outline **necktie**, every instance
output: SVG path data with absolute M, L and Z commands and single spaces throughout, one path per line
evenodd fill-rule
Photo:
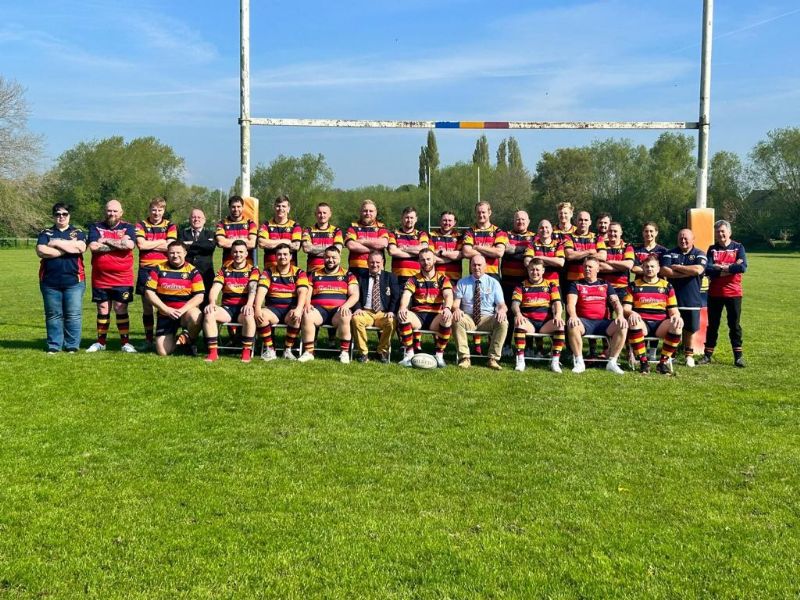
M 480 280 L 475 280 L 474 288 L 473 301 L 472 316 L 475 326 L 477 327 L 480 321 L 481 317 L 481 284 Z
M 199 237 L 199 233 L 197 230 L 193 230 L 193 241 L 198 241 Z
M 372 300 L 372 307 L 373 311 L 377 312 L 381 312 L 383 307 L 382 307 L 380 291 L 380 274 L 373 275 Z

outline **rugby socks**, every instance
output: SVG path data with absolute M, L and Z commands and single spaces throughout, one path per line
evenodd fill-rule
M 300 332 L 300 328 L 293 327 L 291 326 L 287 326 L 287 331 L 285 341 L 285 350 L 292 350 L 295 344 Z
M 668 332 L 663 341 L 660 362 L 665 362 L 674 356 L 681 341 L 681 336 L 679 335 Z
M 481 335 L 475 334 L 477 335 L 473 335 L 474 349 L 475 353 L 479 355 L 483 354 L 482 353 L 482 346 L 481 348 L 482 340 L 482 335 Z M 476 326 L 477 329 L 477 323 L 475 326 Z
M 552 350 L 551 354 L 552 358 L 559 358 L 563 349 L 565 345 L 565 334 L 564 330 L 555 331 L 552 335 Z
M 207 362 L 212 362 L 218 360 L 218 337 L 215 336 L 206 338 L 206 343 L 208 350 L 208 354 L 205 360 Z
M 704 346 L 704 355 L 710 358 L 713 354 L 715 349 L 715 347 Z
M 242 344 L 243 346 L 241 358 L 242 362 L 250 362 L 252 358 L 252 353 L 254 342 L 254 337 L 248 337 L 242 336 Z
M 733 347 L 732 350 L 734 357 L 735 360 L 741 358 L 743 355 L 743 350 L 741 346 L 736 346 L 738 347 Z
M 513 336 L 517 356 L 524 356 L 525 349 L 526 345 L 526 331 L 521 328 L 515 328 Z
M 340 350 L 343 352 L 349 352 L 351 344 L 351 339 L 341 339 L 340 341 L 339 339 Z
M 440 326 L 439 331 L 436 338 L 436 353 L 443 353 L 448 343 L 451 336 L 452 331 L 452 327 L 448 326 Z
M 638 361 L 643 363 L 648 361 L 646 350 L 646 345 L 644 341 L 645 335 L 642 330 L 630 328 L 628 332 L 627 340 L 632 350 Z
M 143 325 L 145 332 L 146 341 L 149 343 L 152 343 L 154 339 L 154 314 L 153 313 L 149 314 L 143 314 L 142 317 Z
M 117 326 L 120 336 L 121 344 L 124 345 L 129 343 L 129 332 L 130 322 L 129 315 L 126 311 L 125 313 L 117 314 L 116 319 Z
M 191 343 L 191 339 L 189 335 L 186 331 L 184 331 L 178 335 L 175 342 L 176 346 L 183 346 L 187 345 Z
M 412 349 L 413 341 L 413 328 L 410 322 L 405 323 L 400 323 L 398 329 L 401 340 L 403 346 L 407 351 Z
M 270 323 L 269 323 L 264 326 L 258 329 L 258 333 L 264 347 L 273 348 L 272 327 Z
M 421 337 L 422 339 L 422 333 L 419 331 L 415 331 L 413 335 L 413 341 L 414 349 L 417 351 L 421 352 L 422 348 Z
M 96 325 L 97 329 L 97 341 L 99 344 L 106 345 L 110 319 L 110 314 L 108 313 L 103 314 L 97 313 Z
M 314 354 L 315 350 L 315 343 L 313 340 L 309 342 L 303 342 L 303 351 L 312 355 Z

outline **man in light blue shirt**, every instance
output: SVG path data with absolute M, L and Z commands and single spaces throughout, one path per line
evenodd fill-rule
M 458 366 L 465 369 L 471 366 L 467 332 L 477 330 L 491 332 L 487 367 L 494 370 L 502 370 L 499 362 L 504 341 L 508 330 L 507 309 L 500 284 L 497 280 L 486 274 L 486 260 L 481 254 L 471 257 L 470 266 L 470 276 L 460 279 L 456 287 L 453 315 L 457 350 Z

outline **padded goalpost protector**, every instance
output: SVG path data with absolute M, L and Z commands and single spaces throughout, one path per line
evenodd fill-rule
M 704 252 L 714 243 L 714 232 L 715 212 L 713 208 L 692 208 L 687 211 L 687 226 L 694 233 L 695 239 L 695 246 Z M 705 300 L 708 287 L 708 281 L 705 276 L 701 287 L 704 299 L 702 308 L 700 312 L 700 323 L 699 328 L 692 338 L 692 346 L 696 352 L 704 347 L 708 321 L 707 308 Z

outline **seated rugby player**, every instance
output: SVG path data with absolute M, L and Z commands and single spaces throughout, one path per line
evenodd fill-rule
M 574 359 L 573 373 L 583 373 L 585 369 L 582 348 L 584 335 L 598 335 L 610 337 L 609 354 L 606 369 L 616 374 L 624 374 L 618 363 L 618 357 L 624 345 L 627 325 L 622 306 L 619 299 L 610 283 L 598 279 L 598 274 L 600 261 L 594 256 L 587 256 L 583 261 L 584 277 L 570 283 L 566 304 L 568 335 L 569 343 Z M 614 320 L 606 318 L 609 310 L 615 315 Z
M 553 339 L 550 369 L 554 372 L 561 374 L 560 355 L 565 343 L 564 322 L 562 318 L 562 306 L 560 292 L 557 283 L 544 279 L 545 267 L 541 258 L 534 258 L 527 265 L 528 278 L 515 288 L 512 298 L 511 310 L 514 316 L 514 343 L 516 351 L 516 371 L 525 371 L 525 360 L 526 334 L 533 333 L 551 334 Z
M 285 324 L 287 328 L 283 357 L 289 360 L 296 360 L 292 350 L 300 331 L 302 317 L 309 290 L 309 282 L 306 273 L 298 267 L 292 264 L 292 252 L 289 244 L 280 244 L 275 249 L 276 266 L 264 270 L 259 279 L 255 302 L 255 317 L 259 335 L 262 342 L 262 351 L 261 358 L 267 362 L 277 358 L 273 340 L 272 329 L 274 325 Z
M 302 321 L 303 353 L 298 360 L 302 362 L 314 361 L 315 347 L 315 340 L 318 328 L 323 325 L 333 325 L 336 329 L 340 344 L 340 362 L 347 364 L 350 358 L 352 308 L 356 305 L 359 299 L 359 290 L 356 277 L 341 267 L 341 257 L 339 247 L 331 246 L 324 251 L 324 267 L 308 275 L 311 288 L 310 300 L 306 302 Z
M 148 300 L 158 311 L 155 344 L 157 354 L 164 356 L 171 354 L 177 347 L 188 347 L 193 354 L 196 350 L 195 343 L 201 328 L 202 313 L 199 308 L 204 298 L 204 287 L 202 277 L 198 270 L 190 264 L 185 262 L 187 246 L 182 241 L 171 241 L 167 249 L 167 262 L 161 264 L 151 272 L 145 291 Z M 176 335 L 182 326 L 188 330 Z
M 674 355 L 681 340 L 683 324 L 677 305 L 676 295 L 670 283 L 658 277 L 660 266 L 659 256 L 652 254 L 642 264 L 643 274 L 630 285 L 624 299 L 624 313 L 628 322 L 628 341 L 640 364 L 640 372 L 644 374 L 649 373 L 650 369 L 644 337 L 657 337 L 664 339 L 660 360 L 657 367 L 659 373 L 668 375 L 673 373 L 670 360 Z
M 209 301 L 204 310 L 203 329 L 208 349 L 207 362 L 214 362 L 218 360 L 218 324 L 238 323 L 242 326 L 241 339 L 243 348 L 241 358 L 242 362 L 249 363 L 251 359 L 256 326 L 254 314 L 254 303 L 256 295 L 256 287 L 259 276 L 258 269 L 250 264 L 248 258 L 249 251 L 244 240 L 238 239 L 233 241 L 230 251 L 231 261 L 220 268 L 215 277 L 209 295 Z M 221 291 L 222 295 L 222 305 L 215 304 Z
M 447 276 L 437 272 L 435 266 L 435 255 L 431 249 L 425 248 L 419 251 L 420 271 L 409 279 L 402 294 L 397 315 L 399 323 L 398 328 L 405 354 L 399 365 L 410 367 L 414 355 L 413 334 L 415 330 L 429 330 L 437 332 L 435 357 L 438 367 L 445 367 L 444 352 L 452 333 L 452 317 L 453 295 L 452 284 Z

